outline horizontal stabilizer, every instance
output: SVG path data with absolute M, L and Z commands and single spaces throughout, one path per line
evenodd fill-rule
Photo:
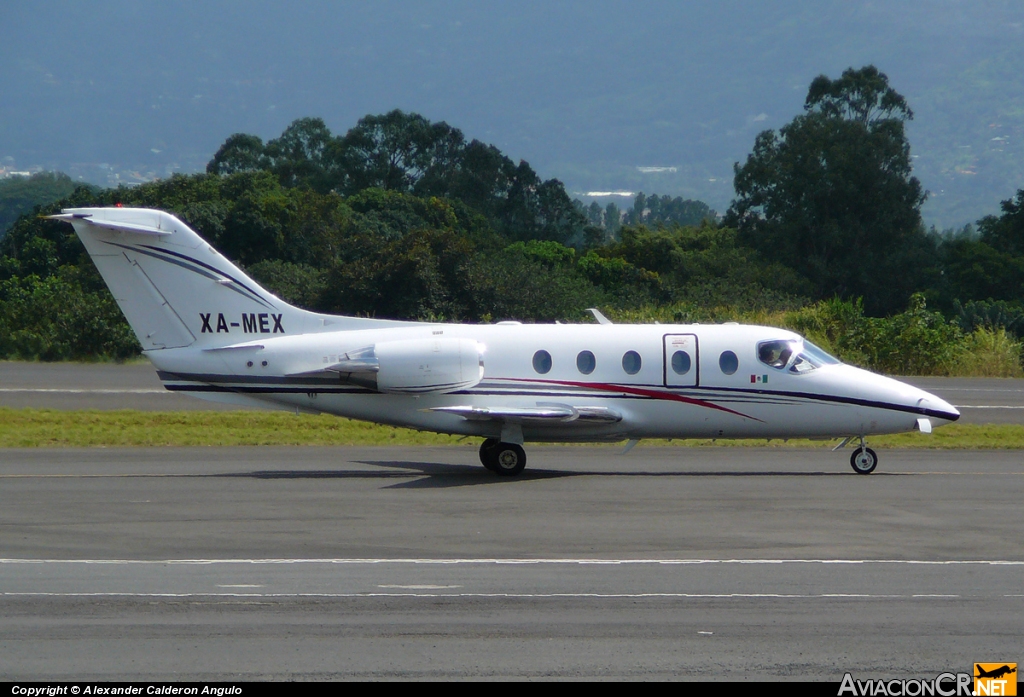
M 59 214 L 57 215 L 46 216 L 47 219 L 60 220 L 67 222 L 84 222 L 94 226 L 115 231 L 157 236 L 170 236 L 173 232 L 155 227 L 138 223 L 101 219 L 93 219 L 91 215 L 83 214 Z
M 562 423 L 578 422 L 586 424 L 619 422 L 622 418 L 619 413 L 604 407 L 576 407 L 558 404 L 548 404 L 535 407 L 506 407 L 457 406 L 432 408 L 427 411 L 455 414 L 471 421 L 491 421 L 507 423 Z
M 254 343 L 242 343 L 244 344 L 239 344 L 203 349 L 206 352 L 238 351 L 245 350 L 262 350 L 266 347 L 262 344 Z

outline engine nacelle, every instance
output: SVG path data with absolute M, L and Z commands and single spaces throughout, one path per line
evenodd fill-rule
M 367 387 L 386 393 L 442 393 L 473 387 L 481 381 L 484 375 L 483 346 L 474 340 L 451 338 L 430 338 L 381 342 L 369 347 L 347 353 L 343 360 L 327 369 L 340 374 L 342 381 Z
M 484 376 L 483 347 L 474 340 L 450 338 L 432 338 L 375 343 L 374 352 L 378 361 L 377 390 L 387 393 L 413 393 L 448 392 L 476 386 Z

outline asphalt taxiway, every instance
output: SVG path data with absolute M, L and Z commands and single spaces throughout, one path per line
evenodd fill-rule
M 617 447 L 530 447 L 528 470 L 519 479 L 498 479 L 479 466 L 474 448 L 284 448 L 0 449 L 0 680 L 184 680 L 390 678 L 840 679 L 849 670 L 857 677 L 929 677 L 983 660 L 1018 660 L 1024 607 L 1024 452 L 880 451 L 880 468 L 867 478 L 851 473 L 847 452 L 833 453 L 822 449 L 638 447 L 624 456 Z M 166 391 L 150 365 L 0 363 L 0 406 L 70 409 L 230 409 Z M 907 380 L 959 406 L 967 423 L 1020 423 L 1024 415 L 1024 380 L 915 378 Z
M 884 451 L 875 475 L 853 475 L 843 453 L 815 450 L 638 447 L 623 457 L 615 447 L 531 447 L 529 469 L 518 479 L 498 479 L 478 465 L 473 447 L 456 448 L 255 448 L 0 450 L 0 647 L 2 679 L 509 678 L 811 678 L 838 681 L 847 670 L 857 677 L 932 677 L 939 672 L 965 670 L 976 660 L 1015 660 L 1024 612 L 1024 456 L 1020 452 Z

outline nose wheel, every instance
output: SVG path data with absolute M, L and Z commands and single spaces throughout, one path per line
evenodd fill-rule
M 526 454 L 522 447 L 513 443 L 505 443 L 492 438 L 484 441 L 481 445 L 479 453 L 481 462 L 486 469 L 500 476 L 518 476 L 526 466 Z
M 854 450 L 850 459 L 851 466 L 856 473 L 867 475 L 874 471 L 878 462 L 877 454 L 871 449 L 863 445 L 861 445 Z

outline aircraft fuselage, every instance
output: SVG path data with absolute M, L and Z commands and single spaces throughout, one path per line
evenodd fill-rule
M 168 388 L 229 402 L 236 395 L 302 410 L 440 432 L 498 438 L 502 424 L 430 409 L 461 406 L 535 408 L 550 405 L 603 408 L 622 418 L 593 422 L 520 420 L 525 441 L 580 441 L 634 438 L 770 438 L 858 436 L 915 430 L 921 417 L 944 423 L 960 416 L 950 404 L 913 386 L 844 364 L 826 364 L 801 373 L 759 361 L 758 345 L 773 340 L 801 341 L 799 336 L 785 330 L 749 325 L 493 325 L 417 324 L 406 327 L 253 338 L 226 350 L 168 349 L 148 353 Z M 482 351 L 482 378 L 477 384 L 445 392 L 387 393 L 362 386 L 348 374 L 323 370 L 348 352 L 391 342 L 454 340 L 476 341 Z M 689 365 L 682 375 L 671 362 L 678 349 L 688 354 Z M 537 352 L 546 352 L 551 361 L 536 366 Z

